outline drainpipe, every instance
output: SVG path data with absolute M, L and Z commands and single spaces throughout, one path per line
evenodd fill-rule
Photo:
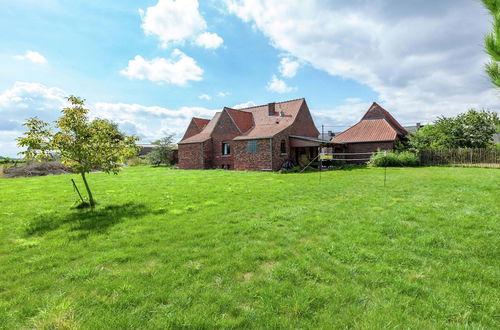
M 273 170 L 273 151 L 272 138 L 269 139 L 270 143 L 270 163 L 271 167 L 270 168 L 272 172 Z

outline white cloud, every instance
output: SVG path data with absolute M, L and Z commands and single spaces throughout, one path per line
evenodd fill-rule
M 199 99 L 206 100 L 211 100 L 212 98 L 210 95 L 206 94 L 202 94 L 198 96 Z
M 300 65 L 299 62 L 293 60 L 288 57 L 281 58 L 279 70 L 283 77 L 290 78 L 291 78 L 295 76 Z
M 94 116 L 114 121 L 120 125 L 118 126 L 129 134 L 136 134 L 142 142 L 151 142 L 168 135 L 173 135 L 175 139 L 179 140 L 183 135 L 192 117 L 199 117 L 211 119 L 216 111 L 201 107 L 182 107 L 176 110 L 169 109 L 157 106 L 147 106 L 136 104 L 114 103 L 99 102 L 92 107 Z
M 359 103 L 363 100 L 362 99 L 354 97 L 350 98 L 343 99 L 345 100 L 343 101 L 349 104 Z
M 216 33 L 204 32 L 197 37 L 195 41 L 195 44 L 202 47 L 209 49 L 215 49 L 219 47 L 223 44 L 223 39 L 218 35 Z
M 231 94 L 229 92 L 225 92 L 221 91 L 222 92 L 218 92 L 217 96 L 221 97 L 225 97 Z
M 13 56 L 14 59 L 19 60 L 24 60 L 29 61 L 36 64 L 45 64 L 47 63 L 47 59 L 41 54 L 38 52 L 29 50 L 23 55 L 19 55 Z
M 59 118 L 61 109 L 68 104 L 65 97 L 69 94 L 57 87 L 48 87 L 38 83 L 22 82 L 16 82 L 14 86 L 0 93 L 0 156 L 6 156 L 15 157 L 20 150 L 16 145 L 15 139 L 20 136 L 24 130 L 22 124 L 28 117 L 37 116 L 46 121 L 51 122 Z M 136 104 L 98 102 L 93 104 L 87 103 L 91 118 L 98 117 L 116 122 L 122 130 L 128 134 L 134 134 L 140 137 L 142 142 L 150 142 L 167 135 L 174 135 L 175 139 L 180 139 L 184 133 L 192 117 L 212 118 L 216 110 L 199 107 L 181 107 L 177 109 L 172 109 L 156 106 L 147 106 Z
M 192 41 L 195 45 L 209 49 L 218 49 L 223 43 L 223 39 L 216 33 L 207 32 L 207 23 L 200 13 L 198 0 L 158 0 L 156 5 L 149 7 L 145 10 L 139 8 L 139 11 L 142 21 L 141 27 L 146 35 L 154 35 L 159 39 L 162 47 L 165 48 L 172 44 L 183 44 L 187 40 Z
M 146 35 L 154 35 L 158 37 L 161 42 L 163 47 L 167 47 L 170 42 L 181 42 L 186 39 L 191 38 L 203 32 L 207 26 L 205 21 L 198 10 L 199 5 L 197 0 L 184 0 L 180 1 L 168 0 L 159 0 L 156 5 L 149 7 L 145 10 L 139 9 L 142 19 L 142 28 Z
M 179 50 L 175 49 L 172 54 L 172 59 L 156 58 L 150 61 L 145 60 L 142 56 L 138 55 L 132 60 L 129 61 L 127 68 L 121 71 L 121 73 L 131 79 L 138 79 L 142 80 L 146 79 L 155 82 L 164 82 L 181 86 L 186 85 L 188 81 L 202 81 L 203 70 L 197 65 L 196 61 Z
M 499 109 L 500 101 L 498 94 L 493 91 L 484 71 L 484 64 L 488 59 L 483 49 L 484 36 L 491 28 L 491 19 L 479 1 L 460 0 L 424 1 L 397 1 L 391 0 L 369 1 L 314 1 L 292 0 L 284 2 L 277 0 L 255 0 L 249 1 L 225 0 L 228 10 L 266 35 L 274 47 L 305 63 L 330 74 L 356 80 L 377 92 L 381 103 L 401 121 L 431 120 L 440 115 L 456 115 L 471 106 Z
M 282 80 L 276 77 L 276 75 L 273 75 L 271 81 L 268 82 L 267 89 L 270 91 L 278 93 L 287 93 L 295 91 L 298 88 L 294 87 L 290 87 Z
M 256 106 L 256 104 L 252 101 L 247 101 L 247 102 L 235 105 L 231 108 L 235 109 L 240 109 Z
M 36 116 L 45 121 L 51 122 L 59 117 L 61 109 L 68 104 L 65 98 L 68 94 L 60 88 L 54 87 L 48 87 L 41 84 L 29 82 L 16 82 L 12 87 L 0 93 L 0 155 L 5 156 L 15 157 L 20 150 L 17 148 L 15 139 L 20 136 L 24 129 L 22 125 L 28 118 Z

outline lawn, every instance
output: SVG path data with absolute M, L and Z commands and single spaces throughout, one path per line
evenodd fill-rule
M 390 168 L 387 172 L 387 186 L 384 190 L 382 167 L 323 173 L 320 185 L 318 173 L 280 175 L 275 173 L 218 171 L 184 171 L 145 167 L 126 168 L 119 176 L 94 173 L 88 178 L 99 204 L 94 212 L 70 209 L 77 199 L 70 182 L 71 175 L 0 180 L 0 327 L 7 328 L 233 328 L 410 328 L 421 329 L 453 327 L 498 328 L 500 310 L 500 194 L 500 171 L 496 169 L 462 168 Z

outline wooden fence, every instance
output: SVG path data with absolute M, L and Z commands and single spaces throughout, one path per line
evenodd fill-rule
M 492 148 L 488 149 L 454 149 L 432 150 L 423 150 L 419 152 L 420 164 L 424 166 L 434 166 L 438 165 L 453 166 L 480 167 L 493 167 L 500 168 L 500 149 L 496 148 Z

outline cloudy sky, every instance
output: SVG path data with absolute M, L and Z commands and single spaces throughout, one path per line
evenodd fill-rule
M 318 125 L 325 125 L 331 130 L 340 131 L 357 120 L 374 100 L 382 104 L 404 125 L 431 121 L 440 115 L 453 115 L 471 108 L 500 109 L 500 93 L 492 89 L 483 69 L 488 59 L 483 50 L 483 37 L 490 30 L 491 19 L 479 0 L 376 0 L 244 0 L 136 0 L 132 1 L 114 0 L 0 0 L 0 156 L 15 156 L 18 151 L 15 140 L 22 132 L 22 122 L 31 115 L 50 121 L 57 119 L 66 95 L 73 94 L 85 98 L 93 116 L 114 120 L 126 133 L 138 135 L 144 143 L 169 134 L 180 138 L 191 116 L 210 117 L 224 106 L 244 106 L 305 97 Z

